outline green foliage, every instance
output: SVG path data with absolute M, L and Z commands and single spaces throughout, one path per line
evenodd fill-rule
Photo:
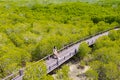
M 22 49 L 12 47 L 12 49 L 7 48 L 9 47 L 5 47 L 2 49 L 4 53 L 5 54 L 1 56 L 0 59 L 0 69 L 2 76 L 1 77 L 5 76 L 6 75 L 10 74 L 16 71 L 20 68 L 24 66 L 26 62 L 30 61 L 31 57 L 31 55 L 26 51 Z
M 57 71 L 57 73 L 56 80 L 71 80 L 71 78 L 69 78 L 69 73 L 68 75 L 69 71 L 69 67 L 67 65 L 63 65 L 65 66 L 62 66 L 62 69 Z
M 118 67 L 116 64 L 110 62 L 110 63 L 107 64 L 103 67 L 105 68 L 104 72 L 106 76 L 106 78 L 104 79 L 113 80 L 120 79 L 120 75 L 119 77 L 120 73 L 120 70 L 119 72 Z M 112 74 L 111 75 L 111 73 L 112 73 Z
M 100 37 L 96 42 L 94 46 L 94 49 L 98 49 L 104 47 L 109 47 L 116 46 L 115 42 L 112 42 L 108 36 L 102 36 L 104 37 Z
M 80 44 L 79 50 L 77 54 L 78 57 L 83 58 L 87 55 L 89 55 L 87 54 L 91 52 L 91 48 L 89 47 L 87 43 L 83 42 L 84 43 Z
M 118 31 L 113 30 L 111 31 L 110 31 L 109 35 L 107 36 L 109 36 L 111 40 L 115 40 L 120 39 L 120 30 Z
M 113 48 L 113 47 L 110 47 L 110 48 L 105 48 L 105 47 L 101 48 L 95 51 L 94 56 L 95 59 L 105 63 L 107 63 L 111 61 L 115 62 L 116 64 L 119 64 L 119 58 L 120 58 L 120 54 L 118 53 L 118 50 L 119 48 L 116 48 L 117 47 Z M 113 53 L 116 53 L 116 54 L 113 54 Z M 116 48 L 116 49 L 115 48 Z
M 98 80 L 98 73 L 94 70 L 91 69 L 89 70 L 85 73 L 88 79 Z
M 25 71 L 24 74 L 25 72 L 24 79 L 25 80 L 52 80 L 54 79 L 50 76 L 47 76 L 46 74 L 47 72 L 46 65 L 44 61 L 42 61 L 35 63 L 30 63 L 32 64 L 27 66 L 29 67 L 26 67 Z
M 103 67 L 103 62 L 102 62 L 98 60 L 95 60 L 89 63 L 89 64 L 92 68 L 92 69 L 97 71 L 98 72 L 101 67 L 102 65 Z
M 102 3 L 101 7 L 99 3 L 91 4 L 87 3 L 77 2 L 75 2 L 79 0 L 26 0 L 2 0 L 4 1 L 0 1 L 0 77 L 3 77 L 15 71 L 21 67 L 23 67 L 26 62 L 38 60 L 49 54 L 51 54 L 53 46 L 55 46 L 59 49 L 65 45 L 80 39 L 87 36 L 92 35 L 98 32 L 103 31 L 107 29 L 112 28 L 119 25 L 120 21 L 120 10 L 119 1 L 115 2 L 111 1 L 110 5 L 114 5 L 112 6 L 105 6 L 104 7 L 105 3 Z M 115 43 L 108 40 L 109 43 L 110 41 L 110 45 L 103 41 L 104 43 L 97 45 L 96 44 L 96 49 L 100 48 L 105 45 L 109 46 L 114 44 Z M 85 56 L 90 51 L 87 46 L 82 48 L 84 49 L 80 55 Z M 111 40 L 118 38 L 119 40 L 119 36 L 114 36 L 110 34 L 109 35 Z M 62 3 L 60 4 L 48 4 L 50 3 Z M 119 44 L 120 41 L 119 41 L 114 42 Z M 117 47 L 118 50 L 119 46 L 113 45 Z M 13 70 L 12 72 L 13 68 L 15 68 L 14 71 Z M 63 2 L 67 2 L 68 3 L 63 3 Z M 83 1 L 87 1 L 89 0 L 85 0 Z M 116 63 L 118 63 L 117 60 Z
M 102 80 L 107 80 L 105 79 L 109 80 L 111 80 L 115 79 L 113 80 L 118 79 L 120 78 L 119 75 L 120 73 L 118 69 L 117 65 L 111 62 L 110 62 L 107 64 L 102 64 L 98 61 L 94 61 L 93 63 L 92 61 L 92 66 L 93 70 L 88 70 L 90 71 L 86 72 L 87 77 L 90 77 L 94 79 L 96 78 L 96 80 L 99 80 L 97 79 Z M 95 69 L 94 67 L 95 65 Z M 96 63 L 97 63 L 97 64 L 96 65 Z M 93 74 L 90 74 L 91 73 Z M 112 73 L 112 74 L 111 75 L 111 73 Z M 94 77 L 94 75 L 95 75 L 95 76 Z
M 120 79 L 119 74 L 120 76 L 119 64 L 120 66 L 120 51 L 119 40 L 120 38 L 118 38 L 119 34 L 119 30 L 117 31 L 110 31 L 109 35 L 107 36 L 100 37 L 96 42 L 94 48 L 93 52 L 92 52 L 91 56 L 93 56 L 91 60 L 88 61 L 89 66 L 90 64 L 91 69 L 87 72 L 85 73 L 88 78 L 96 79 L 97 80 L 118 80 Z

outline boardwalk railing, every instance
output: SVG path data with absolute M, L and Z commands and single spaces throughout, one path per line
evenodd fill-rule
M 47 73 L 51 72 L 52 71 L 60 65 L 62 64 L 69 59 L 74 56 L 77 52 L 76 50 L 75 52 L 72 48 L 71 52 L 72 50 L 74 51 L 67 54 L 62 57 L 61 58 L 56 60 L 56 62 L 48 66 L 48 70 Z
M 89 45 L 95 44 L 94 43 L 97 38 L 91 39 L 94 37 L 98 36 L 98 37 L 103 34 L 110 31 L 111 30 L 115 30 L 120 28 L 118 25 L 117 27 L 111 28 L 107 30 L 103 31 L 97 33 L 86 37 L 74 42 L 70 43 L 59 50 L 58 49 L 58 53 L 62 54 L 62 52 L 63 52 L 67 53 L 63 55 L 65 56 L 63 56 L 59 59 L 55 59 L 57 60 L 51 64 L 47 64 L 47 73 L 49 73 L 59 66 L 60 65 L 64 63 L 66 61 L 72 57 L 77 53 L 78 49 L 79 46 L 81 42 L 85 41 L 89 43 L 90 40 L 90 44 Z M 24 68 L 19 70 L 19 71 L 8 76 L 1 80 L 22 80 L 23 76 L 24 76 L 23 72 L 27 67 Z M 50 59 L 55 55 L 51 54 L 47 56 L 36 62 L 34 63 L 41 62 L 39 61 L 43 60 L 47 62 L 48 61 L 49 63 L 49 59 Z M 105 35 L 107 35 L 106 33 Z

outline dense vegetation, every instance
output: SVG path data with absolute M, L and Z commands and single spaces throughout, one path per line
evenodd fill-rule
M 116 7 L 112 6 L 114 4 L 109 5 L 105 5 L 105 3 L 102 4 L 104 5 L 98 4 L 93 4 L 77 2 L 57 4 L 49 4 L 43 5 L 36 2 L 32 3 L 34 4 L 29 4 L 25 5 L 25 3 L 21 2 L 12 1 L 6 2 L 8 1 L 0 1 L 0 78 L 2 78 L 16 71 L 20 68 L 26 66 L 27 62 L 29 66 L 30 61 L 35 61 L 40 59 L 47 55 L 52 53 L 52 49 L 54 45 L 58 47 L 59 50 L 62 46 L 63 46 L 69 43 L 77 40 L 89 35 L 97 33 L 97 32 L 102 31 L 115 26 L 119 25 L 120 21 L 120 7 L 118 4 Z M 19 4 L 22 3 L 22 5 Z
M 111 31 L 108 36 L 104 36 L 99 38 L 95 44 L 93 48 L 94 48 L 91 54 L 90 54 L 85 57 L 84 58 L 81 62 L 87 64 L 85 65 L 89 65 L 91 68 L 85 73 L 88 78 L 91 78 L 95 80 L 119 80 L 120 78 L 119 74 L 120 76 L 120 30 L 117 31 Z

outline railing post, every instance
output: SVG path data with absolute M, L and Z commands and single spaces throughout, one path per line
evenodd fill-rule
M 57 60 L 57 66 L 59 63 L 58 58 Z
M 75 48 L 75 53 L 76 55 L 77 51 Z
M 49 67 L 49 71 L 51 69 L 50 65 Z
M 65 57 L 64 55 L 64 59 L 65 61 Z
M 21 68 L 19 71 L 19 75 L 22 76 L 23 74 L 23 70 Z
M 93 45 L 93 41 L 92 39 L 92 43 Z

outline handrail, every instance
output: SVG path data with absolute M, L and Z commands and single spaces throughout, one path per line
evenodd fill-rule
M 58 53 L 64 50 L 64 49 L 68 49 L 67 48 L 72 46 L 80 42 L 90 38 L 97 35 L 101 34 L 114 29 L 120 28 L 120 26 L 115 26 L 115 27 L 102 31 L 92 35 L 86 36 L 85 38 L 81 38 L 81 39 L 74 42 L 72 42 L 69 44 L 68 44 L 60 49 L 59 48 Z M 49 55 L 39 60 L 32 64 L 33 65 L 43 60 L 45 60 L 50 57 L 54 55 L 52 54 Z M 18 71 L 9 75 L 3 79 L 1 80 L 5 80 L 13 76 L 18 73 L 20 72 Z M 24 70 L 29 67 L 31 66 L 32 65 L 28 66 L 21 69 Z
M 13 73 L 9 75 L 3 79 L 1 80 L 5 80 L 8 79 L 16 74 L 20 73 L 19 72 L 18 70 L 16 73 Z
M 120 26 L 115 26 L 115 27 L 102 31 L 95 34 L 90 35 L 85 37 L 86 38 L 81 38 L 81 39 L 76 41 L 69 44 L 68 44 L 59 50 L 57 51 L 60 52 L 65 49 L 73 45 L 85 40 L 92 37 L 103 33 L 114 29 L 120 28 Z

